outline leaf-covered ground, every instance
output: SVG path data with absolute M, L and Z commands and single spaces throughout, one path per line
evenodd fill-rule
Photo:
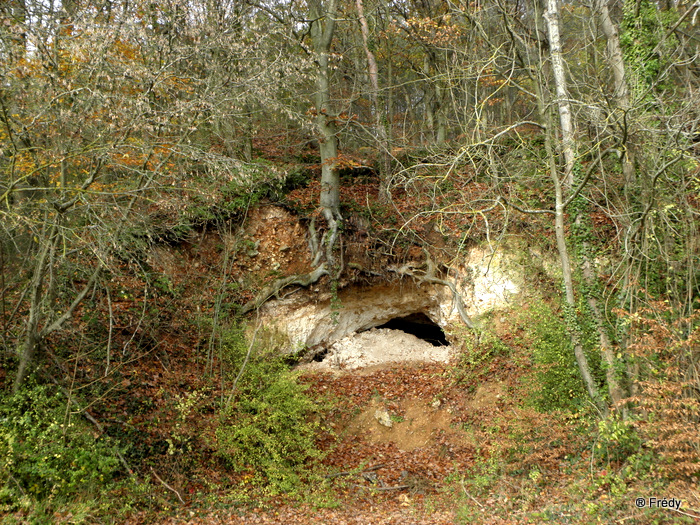
M 211 490 L 178 504 L 170 493 L 173 507 L 155 517 L 151 512 L 132 515 L 130 523 L 208 524 L 212 523 L 307 524 L 424 524 L 481 523 L 485 524 L 556 523 L 693 523 L 692 512 L 683 514 L 665 509 L 637 509 L 634 504 L 635 497 L 661 496 L 683 498 L 686 511 L 700 506 L 697 484 L 666 485 L 652 478 L 634 479 L 625 475 L 625 466 L 613 462 L 601 463 L 591 446 L 593 429 L 569 414 L 543 414 L 522 406 L 524 366 L 511 356 L 495 359 L 478 373 L 465 373 L 461 366 L 428 364 L 391 364 L 343 373 L 313 372 L 302 377 L 318 400 L 332 398 L 336 401 L 324 417 L 331 430 L 318 444 L 329 452 L 303 500 L 278 497 L 242 502 L 211 485 Z M 379 412 L 388 412 L 392 426 L 380 421 Z

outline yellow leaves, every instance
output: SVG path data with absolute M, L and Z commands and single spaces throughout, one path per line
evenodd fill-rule
M 329 165 L 334 165 L 338 169 L 350 169 L 359 168 L 365 166 L 366 164 L 362 159 L 349 155 L 345 154 L 341 154 L 336 157 L 327 159 L 326 162 Z
M 498 76 L 493 67 L 489 66 L 484 69 L 482 74 L 478 80 L 481 85 L 484 86 L 500 87 L 507 83 L 507 79 Z
M 452 22 L 451 14 L 434 17 L 412 17 L 406 20 L 406 25 L 409 26 L 414 37 L 427 43 L 434 46 L 446 46 L 463 34 L 464 30 L 462 26 Z M 392 24 L 387 32 L 399 35 L 401 34 L 401 30 L 396 24 Z
M 176 76 L 170 76 L 165 80 L 164 85 L 168 88 L 177 90 L 190 95 L 195 93 L 194 84 L 193 80 L 189 78 L 182 77 Z
M 39 168 L 33 155 L 31 155 L 29 151 L 21 150 L 14 155 L 14 156 L 12 165 L 15 177 L 29 176 L 36 172 Z
M 132 44 L 124 41 L 121 39 L 116 39 L 114 46 L 114 50 L 119 57 L 124 59 L 127 61 L 132 61 L 136 59 L 138 54 L 138 48 Z

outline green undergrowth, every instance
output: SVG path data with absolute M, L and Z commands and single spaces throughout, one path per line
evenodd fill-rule
M 587 395 L 578 370 L 571 341 L 565 320 L 558 316 L 546 302 L 538 302 L 527 310 L 522 316 L 521 323 L 525 331 L 524 336 L 531 349 L 532 374 L 527 380 L 530 384 L 529 394 L 526 403 L 542 411 L 561 409 L 576 411 L 585 406 L 587 401 Z
M 100 435 L 78 414 L 73 411 L 73 406 L 64 393 L 48 385 L 27 384 L 15 394 L 5 394 L 0 399 L 0 467 L 0 515 L 15 513 L 27 516 L 30 522 L 43 522 L 46 517 L 69 505 L 77 514 L 94 512 L 100 505 L 97 501 L 102 493 L 118 478 L 121 468 L 117 453 L 118 443 Z
M 216 453 L 226 465 L 241 474 L 239 489 L 242 493 L 285 494 L 303 495 L 306 481 L 313 477 L 314 465 L 323 456 L 316 446 L 317 435 L 324 431 L 321 422 L 321 406 L 307 394 L 307 386 L 298 381 L 298 376 L 290 370 L 285 358 L 274 347 L 253 345 L 248 356 L 248 345 L 241 331 L 230 331 L 225 344 L 230 379 L 236 385 L 221 409 L 215 444 Z
M 450 491 L 456 502 L 456 524 L 489 523 L 488 516 L 508 516 L 509 523 L 569 523 L 573 524 L 626 523 L 695 523 L 693 517 L 664 508 L 649 508 L 649 498 L 677 498 L 691 515 L 698 482 L 677 476 L 669 477 L 665 460 L 654 449 L 654 443 L 640 431 L 640 422 L 649 415 L 639 414 L 624 419 L 616 412 L 604 419 L 592 408 L 580 379 L 564 320 L 546 301 L 538 301 L 535 305 L 522 308 L 520 315 L 513 317 L 509 326 L 499 328 L 498 334 L 507 334 L 500 342 L 493 326 L 487 323 L 481 328 L 491 335 L 474 338 L 468 345 L 456 372 L 459 377 L 477 381 L 493 381 L 499 373 L 497 364 L 504 354 L 523 365 L 507 375 L 513 394 L 499 409 L 475 415 L 471 430 L 475 445 L 474 463 L 446 479 L 445 491 Z M 637 507 L 638 498 L 645 498 L 645 508 Z
M 197 508 L 207 502 L 207 493 L 217 494 L 217 505 L 243 509 L 264 504 L 270 498 L 303 501 L 319 506 L 337 505 L 334 492 L 311 489 L 323 485 L 317 467 L 324 454 L 318 448 L 318 437 L 328 435 L 321 418 L 327 404 L 307 394 L 308 386 L 291 370 L 276 334 L 262 328 L 252 344 L 242 328 L 235 326 L 222 330 L 219 354 L 221 381 L 220 388 L 203 378 L 194 389 L 181 382 L 177 390 L 150 390 L 149 404 L 133 412 L 130 403 L 124 404 L 127 424 L 109 423 L 111 431 L 118 426 L 128 430 L 121 442 L 85 420 L 61 389 L 46 385 L 27 384 L 18 394 L 3 393 L 0 404 L 0 523 L 51 523 L 64 517 L 71 523 L 117 523 L 127 515 L 141 514 L 155 520 L 167 516 L 178 508 L 181 496 Z M 119 451 L 136 474 L 132 480 L 126 473 L 119 458 Z M 225 481 L 218 477 L 225 472 Z

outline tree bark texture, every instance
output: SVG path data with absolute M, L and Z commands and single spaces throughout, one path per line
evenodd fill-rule
M 567 189 L 571 189 L 574 184 L 574 167 L 576 159 L 573 121 L 561 48 L 561 42 L 559 26 L 559 13 L 558 0 L 547 0 L 547 9 L 543 16 L 546 22 L 548 35 L 552 73 L 554 78 L 561 133 L 561 146 L 565 164 L 563 180 Z
M 330 230 L 326 241 L 326 257 L 331 267 L 335 266 L 334 262 L 333 249 L 338 235 L 339 223 L 341 219 L 339 199 L 340 181 L 337 168 L 338 146 L 338 134 L 335 116 L 332 112 L 330 90 L 330 77 L 331 73 L 330 62 L 331 47 L 338 9 L 337 0 L 329 0 L 325 6 L 320 0 L 312 0 L 309 4 L 312 18 L 311 33 L 317 64 L 317 90 L 315 98 L 316 108 L 316 123 L 319 136 L 321 162 L 322 166 L 320 198 L 320 205 Z

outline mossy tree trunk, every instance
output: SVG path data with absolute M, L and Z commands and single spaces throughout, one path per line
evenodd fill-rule
M 331 49 L 338 11 L 338 0 L 329 0 L 325 3 L 320 0 L 310 0 L 309 5 L 312 22 L 310 28 L 317 68 L 317 90 L 315 96 L 316 124 L 320 146 L 320 152 L 322 168 L 321 178 L 320 205 L 329 230 L 326 239 L 326 259 L 330 267 L 336 266 L 333 251 L 338 237 L 341 219 L 339 196 L 340 182 L 337 166 L 338 156 L 338 133 L 336 119 L 331 103 Z

